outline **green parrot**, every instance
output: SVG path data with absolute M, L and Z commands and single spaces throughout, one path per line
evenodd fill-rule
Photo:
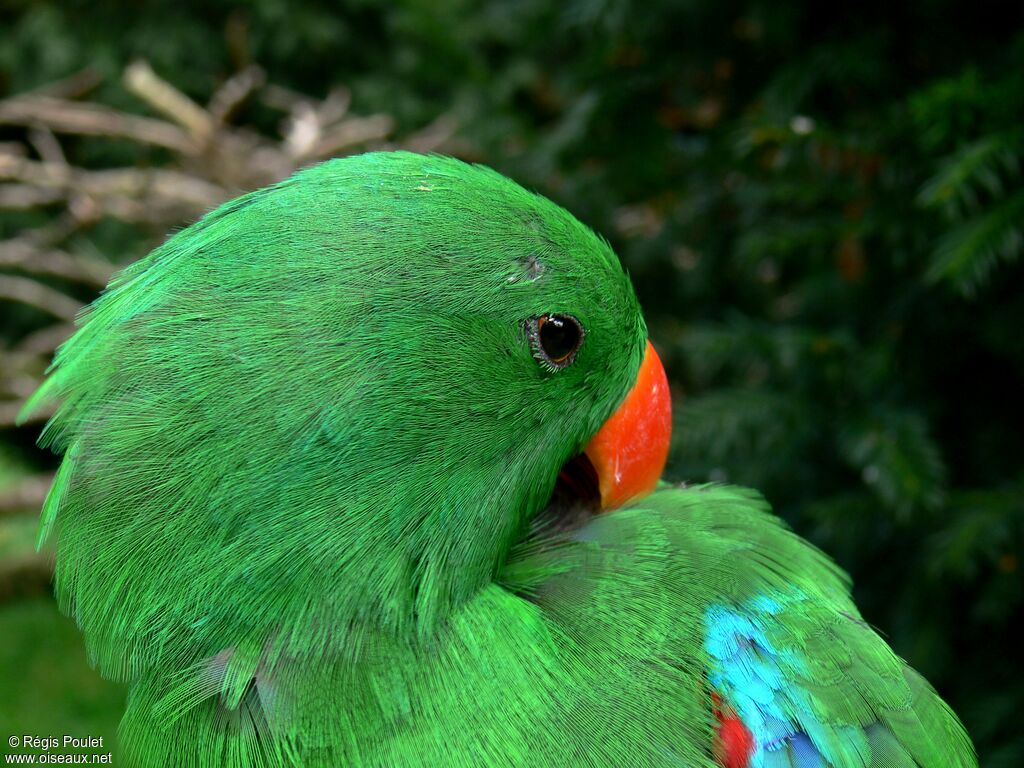
M 745 768 L 975 766 L 974 749 L 955 715 L 861 618 L 850 598 L 848 578 L 825 555 L 784 527 L 755 492 L 728 486 L 673 486 L 658 481 L 667 455 L 671 416 L 668 385 L 629 281 L 610 246 L 558 206 L 484 167 L 439 157 L 390 151 L 330 161 L 222 205 L 116 276 L 82 319 L 24 412 L 57 406 L 40 440 L 64 454 L 41 517 L 40 539 L 57 538 L 56 594 L 83 631 L 90 658 L 104 675 L 131 686 L 119 737 L 128 765 L 195 766 L 666 766 Z

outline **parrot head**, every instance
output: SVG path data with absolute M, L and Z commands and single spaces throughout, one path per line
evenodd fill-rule
M 162 653 L 214 656 L 223 628 L 244 624 L 284 642 L 342 643 L 338 625 L 391 633 L 432 628 L 494 577 L 512 545 L 553 499 L 609 508 L 652 489 L 665 463 L 670 419 L 668 387 L 628 279 L 609 245 L 558 206 L 485 168 L 442 157 L 377 152 L 328 162 L 220 207 L 117 276 L 57 355 L 55 370 L 26 408 L 52 401 L 59 406 L 43 436 L 66 454 L 43 515 L 43 531 L 58 535 L 58 594 L 80 623 L 99 663 L 124 673 Z

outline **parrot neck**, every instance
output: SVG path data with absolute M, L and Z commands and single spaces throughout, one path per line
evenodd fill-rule
M 338 498 L 354 499 L 341 512 L 330 536 L 315 544 L 315 556 L 325 567 L 319 571 L 321 607 L 317 612 L 335 626 L 357 624 L 368 628 L 370 636 L 381 630 L 401 636 L 425 636 L 444 623 L 449 616 L 494 580 L 514 543 L 523 536 L 531 518 L 546 504 L 555 485 L 556 475 L 507 464 L 497 472 L 466 461 L 457 468 L 406 468 L 402 483 L 370 482 L 373 493 L 339 494 Z M 499 482 L 482 480 L 499 476 Z M 371 479 L 363 475 L 361 486 Z

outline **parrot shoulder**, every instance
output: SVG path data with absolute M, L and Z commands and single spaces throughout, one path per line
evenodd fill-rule
M 542 592 L 550 594 L 554 583 L 574 583 L 574 594 L 617 594 L 616 606 L 607 605 L 608 614 L 629 619 L 633 611 L 648 649 L 660 644 L 659 654 L 677 653 L 675 664 L 707 687 L 706 706 L 713 716 L 712 750 L 718 762 L 728 768 L 751 766 L 977 766 L 974 750 L 960 722 L 931 686 L 904 662 L 861 617 L 850 597 L 848 576 L 823 553 L 788 529 L 757 493 L 736 487 L 665 487 L 626 508 L 597 516 L 573 533 L 577 570 L 553 577 Z M 703 738 L 697 728 L 680 737 Z M 659 580 L 656 587 L 643 583 L 648 577 Z

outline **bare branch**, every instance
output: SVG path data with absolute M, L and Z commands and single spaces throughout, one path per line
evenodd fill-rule
M 308 151 L 298 155 L 300 160 L 319 159 L 333 156 L 348 148 L 367 143 L 386 139 L 394 127 L 394 120 L 388 115 L 376 115 L 368 117 L 348 119 L 325 131 Z
M 39 385 L 46 362 L 40 356 L 18 351 L 0 352 L 0 390 L 4 397 L 20 400 L 24 400 L 32 394 Z
M 49 357 L 57 347 L 70 337 L 76 331 L 76 325 L 69 323 L 54 324 L 33 332 L 25 336 L 13 347 L 13 351 L 30 355 Z
M 170 170 L 154 169 L 149 170 L 133 168 L 89 171 L 7 156 L 0 156 L 0 179 L 6 178 L 30 184 L 45 190 L 61 190 L 66 197 L 75 194 L 93 197 L 113 215 L 125 214 L 130 220 L 141 221 L 168 219 L 166 211 L 146 211 L 146 205 L 183 207 L 189 211 L 203 211 L 229 197 L 228 191 L 197 177 Z
M 96 88 L 103 81 L 103 76 L 97 71 L 89 66 L 67 77 L 28 92 L 30 95 L 43 96 L 64 99 L 75 99 L 83 97 Z
M 202 211 L 223 201 L 228 195 L 227 191 L 216 185 L 191 175 L 168 170 L 126 168 L 101 171 L 78 172 L 76 187 L 98 196 L 123 196 L 133 199 L 148 195 L 154 198 L 160 198 L 169 203 L 177 203 L 193 209 Z
M 209 113 L 187 96 L 155 73 L 147 62 L 139 60 L 126 67 L 124 81 L 127 88 L 145 101 L 158 111 L 188 130 L 198 146 L 206 146 L 214 130 L 214 123 Z
M 67 166 L 68 164 L 62 148 L 51 130 L 43 125 L 34 125 L 29 130 L 29 141 L 43 160 L 48 164 Z
M 13 486 L 0 491 L 0 513 L 8 512 L 40 509 L 45 499 L 53 479 L 53 474 L 40 474 L 26 477 Z
M 22 240 L 36 248 L 45 248 L 54 247 L 61 243 L 82 227 L 83 222 L 69 212 L 65 211 L 43 226 L 34 229 L 22 231 L 16 238 Z
M 38 387 L 41 382 L 40 379 L 26 375 L 15 375 L 13 376 L 6 376 L 0 380 L 0 389 L 5 397 L 12 398 L 18 401 L 23 401 L 29 397 Z
M 428 153 L 437 151 L 450 142 L 458 128 L 458 122 L 452 114 L 443 114 L 432 122 L 407 138 L 403 143 L 405 147 L 411 151 L 421 153 Z
M 317 109 L 317 114 L 321 125 L 326 126 L 339 122 L 347 115 L 351 102 L 351 91 L 345 86 L 333 88 L 326 98 Z
M 33 279 L 8 275 L 0 275 L 0 298 L 19 302 L 38 309 L 62 320 L 73 321 L 81 305 L 80 302 L 60 292 Z
M 58 249 L 40 249 L 24 238 L 15 238 L 0 242 L 0 267 L 15 268 L 36 274 L 47 274 L 87 283 L 97 287 L 105 286 L 115 267 L 106 262 L 81 256 L 76 256 Z
M 132 115 L 96 104 L 85 104 L 43 96 L 23 95 L 0 101 L 0 124 L 25 126 L 44 125 L 58 133 L 122 138 L 164 147 L 185 154 L 196 151 L 195 144 L 188 134 L 175 125 L 159 120 Z
M 266 79 L 264 71 L 259 66 L 251 65 L 229 78 L 214 94 L 209 101 L 207 109 L 215 125 L 223 125 L 227 123 L 236 109 L 256 90 L 264 84 Z
M 268 84 L 261 90 L 261 102 L 267 106 L 282 112 L 292 112 L 299 104 L 315 104 L 314 100 L 303 94 L 283 86 Z
M 16 210 L 25 210 L 54 204 L 63 200 L 65 196 L 62 191 L 51 189 L 43 189 L 27 184 L 2 184 L 0 188 L 0 208 Z
M 16 425 L 16 418 L 25 401 L 19 399 L 17 400 L 6 400 L 0 401 L 0 427 L 10 427 Z M 48 420 L 54 413 L 56 409 L 54 405 L 50 405 L 41 408 L 31 413 L 28 417 L 23 420 L 22 424 L 42 423 Z

